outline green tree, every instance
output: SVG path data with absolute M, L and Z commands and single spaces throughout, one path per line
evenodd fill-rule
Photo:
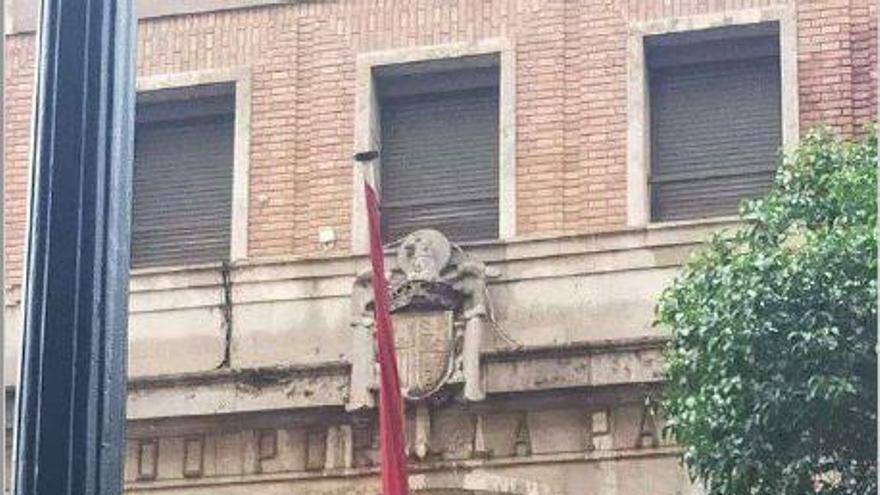
M 662 403 L 669 431 L 683 447 L 683 458 L 692 477 L 699 478 L 711 494 L 875 494 L 877 489 L 877 354 L 877 244 L 876 133 L 872 130 L 863 140 L 849 141 L 821 131 L 810 135 L 780 165 L 771 191 L 762 199 L 745 204 L 740 215 L 747 221 L 742 229 L 716 235 L 688 263 L 680 276 L 662 293 L 657 309 L 657 322 L 672 336 L 666 352 L 668 382 Z

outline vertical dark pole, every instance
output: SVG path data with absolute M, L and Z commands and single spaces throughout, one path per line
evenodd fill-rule
M 126 381 L 130 192 L 133 145 L 135 19 L 131 0 L 42 0 L 40 20 L 38 71 L 36 90 L 23 321 L 23 346 L 17 411 L 15 489 L 18 495 L 118 495 L 122 490 Z

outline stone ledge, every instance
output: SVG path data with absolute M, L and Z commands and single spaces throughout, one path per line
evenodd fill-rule
M 133 379 L 129 383 L 129 391 L 127 415 L 130 420 L 170 417 L 231 414 L 294 408 L 315 408 L 329 406 L 343 406 L 348 388 L 348 363 L 328 363 L 319 366 L 301 367 L 284 367 L 238 370 L 221 370 Z
M 211 372 L 224 363 L 237 370 L 308 365 L 321 367 L 323 363 L 351 360 L 350 299 L 354 274 L 368 262 L 363 257 L 337 256 L 321 259 L 253 260 L 232 266 L 229 307 L 226 300 L 219 265 L 135 272 L 131 284 L 129 332 L 130 338 L 129 373 L 134 378 Z M 567 347 L 581 342 L 653 336 L 653 301 L 689 254 L 716 228 L 742 225 L 729 222 L 704 222 L 656 229 L 637 229 L 549 238 L 524 238 L 470 246 L 467 251 L 499 275 L 488 282 L 498 323 L 511 338 L 526 346 Z M 6 319 L 10 331 L 6 350 L 8 383 L 14 382 L 20 306 L 7 306 Z M 505 342 L 490 333 L 484 341 L 484 352 L 501 349 Z
M 638 229 L 630 228 L 604 232 L 547 237 L 539 236 L 518 238 L 504 241 L 484 242 L 464 247 L 469 254 L 489 265 L 499 266 L 512 263 L 572 257 L 607 255 L 626 251 L 676 249 L 700 244 L 712 233 L 721 229 L 735 229 L 744 225 L 740 221 L 728 219 L 710 220 L 647 227 Z M 330 255 L 321 258 L 301 257 L 286 257 L 244 260 L 233 265 L 231 275 L 231 285 L 238 288 L 273 283 L 307 282 L 312 284 L 315 280 L 334 279 L 343 283 L 334 290 L 312 291 L 306 298 L 347 296 L 352 277 L 369 263 L 365 256 Z M 221 286 L 221 264 L 205 264 L 197 266 L 142 269 L 132 271 L 130 291 L 132 295 L 179 291 L 189 289 L 215 289 Z M 657 263 L 638 262 L 608 266 L 601 263 L 588 263 L 576 273 L 595 273 L 657 266 Z M 20 301 L 20 286 L 7 289 L 7 306 L 16 306 Z M 272 301 L 240 292 L 235 301 Z M 561 272 L 547 268 L 536 277 L 572 274 L 569 270 Z M 519 276 L 502 273 L 502 281 L 519 281 Z M 678 263 L 671 262 L 660 261 L 661 267 Z
M 214 371 L 132 379 L 129 383 L 128 416 L 130 420 L 234 414 L 255 412 L 344 406 L 348 395 L 349 365 L 344 362 L 332 362 L 319 365 Z M 656 337 L 574 344 L 560 347 L 544 347 L 488 353 L 481 357 L 489 394 L 505 394 L 630 384 L 659 383 L 662 379 L 662 349 L 665 339 Z
M 675 446 L 664 447 L 584 452 L 543 454 L 522 458 L 478 459 L 436 462 L 428 466 L 410 466 L 410 473 L 415 476 L 436 471 L 458 470 L 466 472 L 478 469 L 505 468 L 530 465 L 607 461 L 648 458 L 679 457 L 681 449 Z M 349 479 L 353 481 L 358 478 L 374 477 L 379 472 L 377 466 L 367 468 L 345 468 L 323 471 L 319 473 L 309 472 L 284 473 L 192 479 L 178 479 L 165 481 L 135 482 L 125 484 L 126 491 L 205 487 L 254 483 L 314 481 L 340 479 Z
M 588 386 L 592 387 L 636 383 L 652 383 L 662 381 L 662 347 L 665 339 L 658 337 L 645 337 L 633 339 L 580 343 L 557 347 L 544 347 L 514 351 L 506 351 L 485 355 L 483 361 L 487 393 L 528 392 L 542 390 Z

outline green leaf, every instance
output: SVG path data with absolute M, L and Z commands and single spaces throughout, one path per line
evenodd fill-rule
M 686 265 L 679 276 L 662 294 L 656 309 L 657 324 L 671 338 L 666 351 L 667 384 L 662 402 L 669 432 L 683 447 L 683 457 L 692 477 L 701 478 L 711 494 L 864 494 L 877 492 L 876 422 L 877 384 L 877 238 L 877 139 L 873 127 L 861 141 L 851 141 L 820 131 L 810 134 L 779 166 L 772 189 L 764 198 L 743 205 L 742 216 L 750 226 L 738 232 L 717 234 Z

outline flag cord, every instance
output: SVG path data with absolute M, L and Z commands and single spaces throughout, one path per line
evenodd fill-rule
M 525 346 L 509 335 L 498 322 L 496 318 L 496 312 L 493 300 L 487 283 L 484 288 L 484 295 L 487 305 L 486 311 L 487 313 L 487 319 L 494 333 L 509 345 L 513 346 L 513 348 L 517 350 L 521 349 Z M 470 258 L 470 255 L 465 252 L 458 244 L 450 241 L 450 244 L 463 256 Z

